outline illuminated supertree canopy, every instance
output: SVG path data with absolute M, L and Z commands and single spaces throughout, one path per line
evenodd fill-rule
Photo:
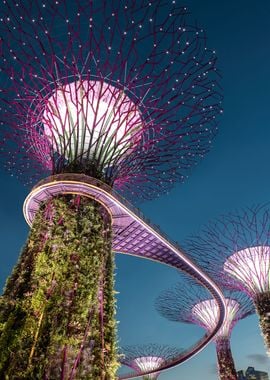
M 156 307 L 159 313 L 164 317 L 172 321 L 190 323 L 198 325 L 208 331 L 212 330 L 218 318 L 218 305 L 214 299 L 209 298 L 209 293 L 207 293 L 203 287 L 192 283 L 189 286 L 179 283 L 173 289 L 164 291 L 156 300 Z M 230 338 L 232 330 L 236 323 L 254 312 L 254 307 L 252 301 L 245 294 L 238 292 L 225 291 L 225 297 L 227 314 L 223 326 L 216 335 L 214 339 L 216 347 L 217 359 L 220 380 L 237 380 L 237 375 L 231 350 L 230 343 Z
M 127 346 L 123 348 L 123 354 L 121 359 L 121 363 L 133 369 L 139 375 L 145 372 L 154 372 L 142 378 L 146 380 L 149 379 L 158 379 L 159 373 L 155 371 L 164 363 L 169 361 L 175 357 L 179 354 L 179 349 L 167 346 L 154 344 L 146 344 L 139 346 Z
M 187 241 L 186 248 L 192 255 L 205 269 L 210 274 L 219 282 L 226 287 L 243 291 L 253 300 L 259 317 L 262 332 L 268 352 L 270 348 L 270 265 L 270 209 L 268 204 L 251 207 L 243 210 L 238 213 L 232 213 L 224 216 L 210 223 L 204 227 L 199 235 L 190 237 Z
M 2 130 L 8 131 L 5 138 L 13 143 L 5 143 L 3 149 L 7 169 L 27 183 L 33 183 L 47 174 L 79 171 L 102 179 L 120 190 L 146 198 L 150 198 L 168 190 L 174 181 L 184 181 L 189 171 L 208 151 L 217 130 L 217 117 L 221 110 L 221 98 L 215 52 L 207 48 L 204 30 L 191 24 L 187 10 L 175 1 L 169 3 L 159 0 L 149 1 L 76 1 L 68 4 L 64 1 L 32 1 L 26 6 L 24 2 L 8 0 L 2 6 L 1 28 L 2 40 L 1 79 L 4 84 L 1 89 L 1 120 Z
M 1 157 L 7 170 L 28 185 L 35 185 L 29 196 L 27 213 L 33 215 L 30 235 L 19 261 L 7 283 L 0 304 L 0 378 L 6 376 L 22 380 L 50 378 L 73 379 L 114 379 L 118 363 L 116 342 L 114 284 L 114 259 L 112 249 L 113 229 L 113 212 L 119 205 L 111 187 L 135 199 L 139 198 L 150 199 L 168 191 L 175 181 L 183 181 L 191 169 L 208 151 L 217 130 L 218 115 L 221 111 L 221 99 L 215 52 L 207 48 L 205 30 L 191 24 L 189 12 L 175 1 L 165 2 L 161 0 L 75 1 L 5 0 L 1 6 L 0 29 L 1 54 L 0 63 L 0 111 Z M 129 210 L 125 217 L 117 215 L 122 228 L 132 215 Z M 37 184 L 36 180 L 50 176 Z M 102 202 L 111 195 L 110 201 Z

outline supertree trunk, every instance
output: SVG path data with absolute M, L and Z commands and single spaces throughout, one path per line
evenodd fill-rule
M 237 380 L 237 374 L 234 363 L 230 346 L 230 342 L 228 338 L 221 338 L 217 340 L 216 345 L 216 349 L 218 365 L 219 377 L 220 380 Z
M 102 206 L 88 198 L 72 195 L 67 195 L 53 199 L 42 206 L 36 216 L 27 242 L 19 261 L 7 283 L 0 301 L 0 378 L 18 380 L 56 379 L 67 380 L 77 379 L 106 380 L 114 379 L 117 365 L 116 347 L 114 283 L 114 260 L 111 249 L 111 225 L 108 213 Z
M 261 331 L 267 351 L 268 356 L 270 356 L 270 292 L 263 292 L 265 293 L 258 294 L 254 300 L 254 302 L 259 319 L 259 323 L 260 325 Z

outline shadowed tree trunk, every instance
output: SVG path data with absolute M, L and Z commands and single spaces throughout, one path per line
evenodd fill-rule
M 237 373 L 235 367 L 234 362 L 231 351 L 229 338 L 221 338 L 217 340 L 216 345 L 216 349 L 218 365 L 219 375 L 220 380 L 237 380 Z
M 261 331 L 267 351 L 268 356 L 270 356 L 270 292 L 263 292 L 265 293 L 258 294 L 256 298 L 255 297 L 254 302 L 259 319 L 259 323 L 260 325 Z

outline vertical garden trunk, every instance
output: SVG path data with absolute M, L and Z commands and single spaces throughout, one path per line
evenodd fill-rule
M 229 338 L 221 338 L 217 340 L 216 345 L 217 358 L 218 364 L 219 376 L 220 380 L 237 380 L 237 373 L 235 367 L 234 362 L 231 351 Z
M 268 356 L 270 356 L 270 292 L 263 292 L 265 293 L 258 294 L 256 298 L 255 297 L 254 302 L 259 319 L 260 326 L 262 334 L 267 351 Z
M 114 283 L 114 261 L 111 249 L 111 225 L 108 213 L 102 206 L 88 198 L 67 195 L 55 198 L 41 207 L 35 218 L 28 240 L 17 265 L 8 281 L 0 302 L 0 379 L 21 380 L 53 379 L 58 380 L 84 379 L 95 380 L 99 379 L 108 380 L 114 379 L 117 366 L 116 347 Z

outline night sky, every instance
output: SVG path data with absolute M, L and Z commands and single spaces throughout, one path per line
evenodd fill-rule
M 266 0 L 255 1 L 247 0 L 229 0 L 225 1 L 203 0 L 188 0 L 182 5 L 187 5 L 199 24 L 207 30 L 209 47 L 215 48 L 223 77 L 222 84 L 224 91 L 224 114 L 221 120 L 219 133 L 214 142 L 212 150 L 191 174 L 190 178 L 182 185 L 176 185 L 169 195 L 156 200 L 143 203 L 140 207 L 144 214 L 181 245 L 189 234 L 197 232 L 203 224 L 224 213 L 246 206 L 269 201 L 270 183 L 269 169 L 270 117 L 270 23 L 270 2 Z M 127 256 L 118 255 L 116 259 L 117 266 L 116 285 L 118 296 L 119 344 L 124 345 L 148 343 L 162 343 L 183 348 L 187 348 L 202 336 L 204 332 L 201 328 L 191 325 L 179 324 L 167 321 L 156 313 L 153 304 L 159 292 L 173 285 L 180 278 L 175 270 L 148 261 Z M 2 241 L 1 250 L 0 282 L 2 287 L 16 260 L 28 233 L 28 228 L 22 216 L 22 204 L 29 190 L 22 186 L 19 182 L 1 171 L 1 182 L 0 228 Z M 232 334 L 232 349 L 237 369 L 245 369 L 250 365 L 262 370 L 270 371 L 270 362 L 266 357 L 256 315 L 238 323 Z M 185 380 L 213 380 L 217 378 L 214 344 L 210 344 L 204 351 L 183 365 L 160 375 L 160 380 L 180 379 Z

